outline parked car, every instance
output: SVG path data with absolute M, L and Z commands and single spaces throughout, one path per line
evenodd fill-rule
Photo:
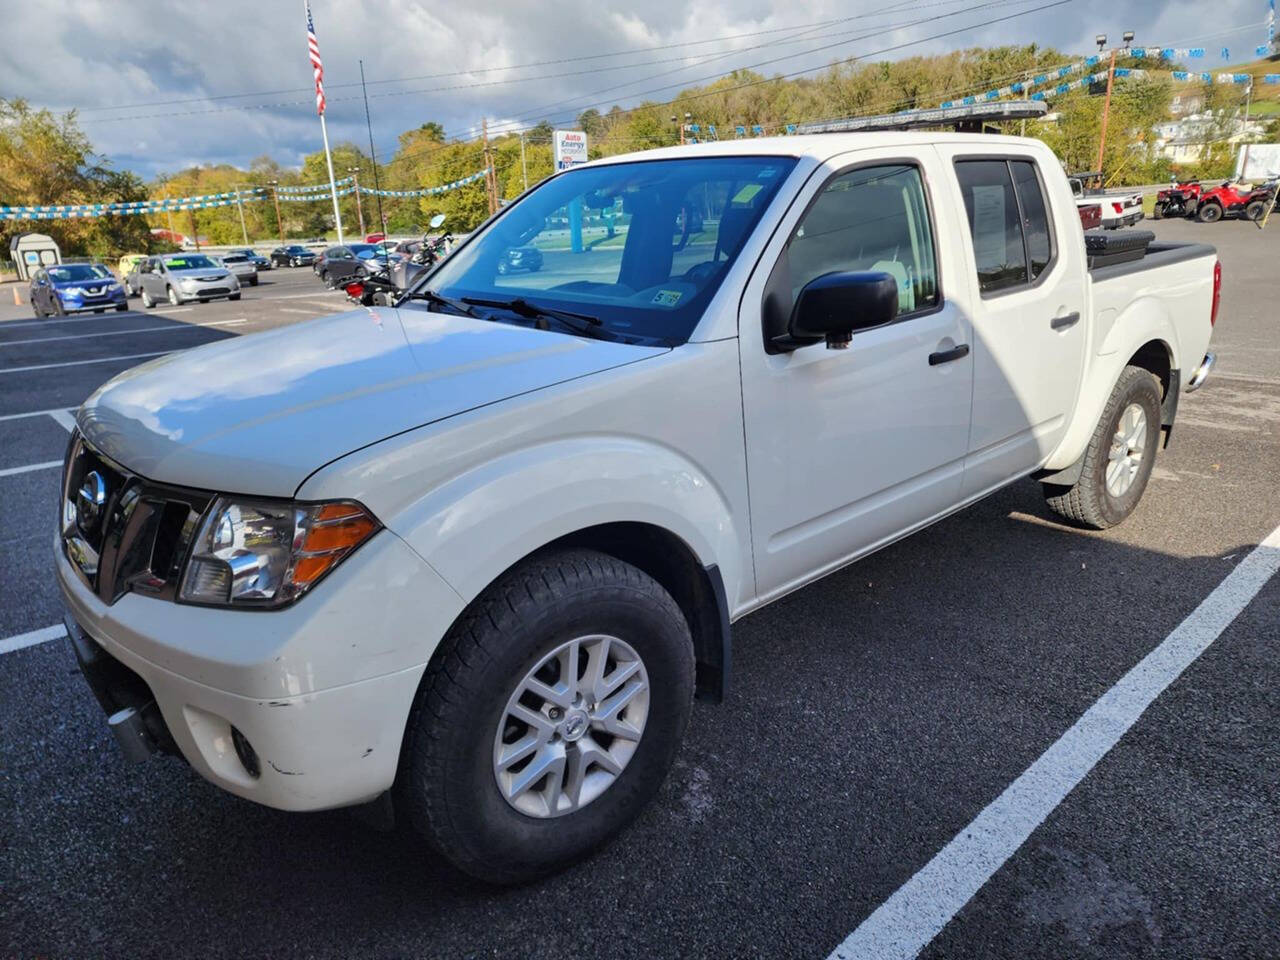
M 694 145 L 605 158 L 546 179 L 499 212 L 391 307 L 372 307 L 179 351 L 108 381 L 80 408 L 66 462 L 55 563 L 75 654 L 129 756 L 167 749 L 223 790 L 294 812 L 377 802 L 429 835 L 431 847 L 466 872 L 492 882 L 524 881 L 592 854 L 654 798 L 678 753 L 694 695 L 724 696 L 734 621 L 1013 482 L 1039 478 L 1051 510 L 1075 524 L 1105 529 L 1137 508 L 1180 397 L 1208 377 L 1222 274 L 1212 247 L 1167 242 L 1136 260 L 1090 269 L 1068 180 L 1052 151 L 1031 139 L 928 133 L 850 133 Z M 625 197 L 633 214 L 622 243 L 566 259 L 555 287 L 522 286 L 528 274 L 498 277 L 510 249 L 534 242 L 557 210 Z M 709 200 L 707 242 L 672 249 L 683 199 Z M 1136 581 L 1118 586 L 1117 610 L 1148 589 Z M 97 508 L 135 495 L 141 514 Z M 1095 597 L 1062 597 L 1096 617 Z
M 386 240 L 386 234 L 378 232 L 380 233 L 371 233 L 365 236 L 365 243 L 372 244 L 379 244 Z
M 337 285 L 351 278 L 362 278 L 374 272 L 385 271 L 388 267 L 388 253 L 380 244 L 353 243 L 328 247 L 315 262 L 313 268 L 319 278 L 328 285 Z
M 151 257 L 139 264 L 129 280 L 138 290 L 144 306 L 150 309 L 163 299 L 176 306 L 192 300 L 203 302 L 214 298 L 241 299 L 240 283 L 231 271 L 204 254 L 179 253 Z
M 1153 210 L 1153 219 L 1190 216 L 1195 214 L 1204 189 L 1200 181 L 1196 180 L 1179 183 L 1174 179 L 1169 188 L 1158 191 Z
M 529 245 L 518 245 L 507 250 L 505 256 L 498 261 L 497 272 L 503 274 L 519 271 L 537 272 L 542 268 L 544 261 L 542 252 L 537 247 Z
M 272 263 L 269 257 L 264 256 L 249 248 L 237 248 L 228 250 L 224 256 L 243 256 L 253 263 L 259 271 L 263 271 L 272 269 Z
M 253 286 L 258 285 L 258 272 L 257 265 L 248 257 L 242 254 L 226 254 L 216 259 L 224 266 L 239 280 L 242 285 L 247 284 Z
M 1144 219 L 1142 193 L 1121 194 L 1108 194 L 1101 186 L 1103 174 L 1096 171 L 1092 172 L 1072 174 L 1069 179 L 1076 206 L 1099 203 L 1101 207 L 1102 228 L 1107 229 L 1116 229 L 1136 223 Z M 1090 182 L 1097 185 L 1089 186 Z
M 104 264 L 59 264 L 40 268 L 32 274 L 29 287 L 29 301 L 37 317 L 56 316 L 91 310 L 100 314 L 110 307 L 122 312 L 128 309 L 124 288 Z
M 301 245 L 295 244 L 275 248 L 271 252 L 269 259 L 274 266 L 288 267 L 311 266 L 317 257 L 314 252 Z
M 117 266 L 117 274 L 128 296 L 136 295 L 137 291 L 130 288 L 127 282 L 127 278 L 137 264 L 147 258 L 147 254 L 135 253 L 123 255 L 119 260 Z

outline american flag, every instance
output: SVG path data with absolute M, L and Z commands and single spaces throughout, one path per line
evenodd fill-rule
M 309 1 L 306 5 L 307 25 L 307 36 L 310 62 L 313 68 L 316 97 L 316 106 L 318 115 L 324 115 L 326 102 L 323 87 L 323 67 L 316 36 Z

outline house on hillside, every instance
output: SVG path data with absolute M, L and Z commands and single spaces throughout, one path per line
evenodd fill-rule
M 1193 163 L 1200 160 L 1208 143 L 1225 142 L 1235 145 L 1254 141 L 1263 135 L 1266 127 L 1262 122 L 1250 119 L 1246 121 L 1243 116 L 1231 117 L 1209 112 L 1189 114 L 1181 119 L 1171 120 L 1155 125 L 1156 147 L 1161 154 L 1177 164 Z
M 1204 110 L 1205 98 L 1203 94 L 1192 92 L 1175 93 L 1170 104 L 1170 112 L 1175 118 L 1198 113 Z

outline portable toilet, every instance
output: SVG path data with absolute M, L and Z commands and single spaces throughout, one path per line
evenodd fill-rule
M 41 267 L 61 263 L 60 249 L 51 236 L 35 233 L 27 233 L 14 236 L 10 242 L 10 257 L 14 263 L 19 281 L 29 281 L 32 273 Z

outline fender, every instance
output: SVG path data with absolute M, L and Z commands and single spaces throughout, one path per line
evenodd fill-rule
M 1164 303 L 1154 296 L 1142 296 L 1132 302 L 1102 334 L 1101 342 L 1086 366 L 1084 379 L 1073 416 L 1057 448 L 1045 462 L 1043 469 L 1050 472 L 1063 471 L 1075 464 L 1082 456 L 1097 425 L 1099 417 L 1129 359 L 1146 343 L 1154 341 L 1162 343 L 1169 354 L 1171 370 L 1181 367 L 1177 330 Z M 1171 391 L 1178 391 L 1179 385 L 1171 382 Z
M 743 587 L 746 532 L 738 530 L 726 497 L 697 466 L 671 448 L 634 437 L 593 435 L 562 438 L 511 451 L 437 486 L 388 521 L 389 528 L 401 537 L 468 602 L 516 562 L 549 543 L 583 529 L 607 523 L 636 522 L 661 527 L 687 544 L 703 567 L 718 566 L 731 605 Z

